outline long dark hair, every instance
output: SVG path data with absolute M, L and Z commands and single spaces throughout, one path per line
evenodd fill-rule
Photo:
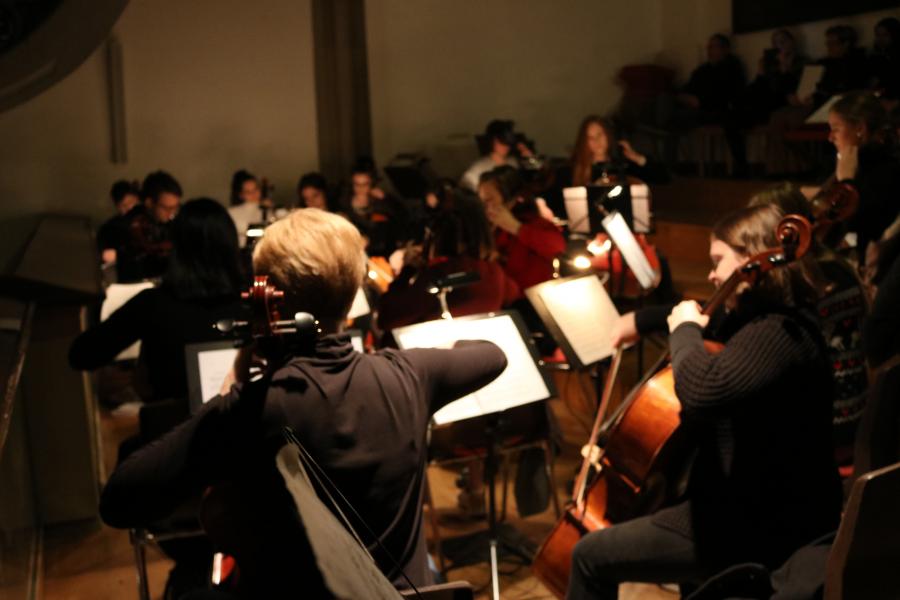
M 162 287 L 171 290 L 179 299 L 200 299 L 238 296 L 244 281 L 240 265 L 237 232 L 233 221 L 225 208 L 214 200 L 207 198 L 196 198 L 184 204 L 172 224 L 173 251 L 170 258 L 168 269 L 163 277 Z
M 779 243 L 776 237 L 776 228 L 785 214 L 780 206 L 771 203 L 753 205 L 730 213 L 712 227 L 712 237 L 725 243 L 738 253 L 747 256 L 752 256 L 770 248 L 778 247 Z M 741 295 L 740 299 L 745 300 L 744 296 L 763 300 L 767 302 L 795 308 L 813 307 L 820 298 L 821 294 L 818 284 L 822 279 L 812 253 L 809 253 L 785 266 L 773 269 L 751 290 Z
M 520 218 L 524 216 L 537 215 L 538 211 L 533 192 L 525 182 L 518 169 L 508 165 L 502 165 L 480 175 L 479 184 L 492 183 L 496 186 L 505 204 L 512 204 L 511 210 L 516 217 Z
M 846 94 L 832 105 L 831 111 L 849 123 L 856 126 L 865 125 L 869 136 L 868 143 L 881 143 L 889 145 L 893 143 L 893 133 L 890 128 L 890 123 L 886 109 L 874 94 L 867 92 L 854 92 Z
M 260 184 L 256 176 L 246 170 L 242 169 L 233 174 L 231 184 L 230 206 L 235 206 L 243 204 L 243 201 L 241 197 L 243 186 L 246 181 L 254 181 Z
M 589 185 L 593 182 L 591 178 L 594 157 L 588 143 L 588 130 L 590 126 L 596 124 L 602 128 L 607 138 L 608 146 L 608 160 L 612 161 L 615 150 L 618 146 L 618 141 L 615 135 L 615 128 L 611 120 L 595 115 L 587 115 L 580 124 L 573 151 L 570 161 L 572 169 L 572 184 L 578 186 Z
M 494 248 L 494 243 L 490 224 L 486 216 L 483 204 L 476 198 L 461 192 L 455 192 L 440 208 L 433 222 L 433 252 L 435 256 L 452 257 L 466 256 L 471 258 L 485 260 L 489 258 Z

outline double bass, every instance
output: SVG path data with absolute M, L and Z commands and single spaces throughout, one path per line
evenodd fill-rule
M 572 501 L 537 553 L 533 565 L 534 572 L 550 591 L 562 599 L 568 588 L 573 547 L 587 533 L 651 513 L 683 492 L 690 447 L 680 426 L 680 403 L 675 393 L 673 370 L 665 355 L 627 397 L 614 414 L 604 423 L 614 376 L 621 358 L 621 351 L 617 351 L 608 375 L 588 447 L 602 446 L 599 457 L 586 456 L 576 481 Z M 803 256 L 809 249 L 812 238 L 812 227 L 807 219 L 798 215 L 786 215 L 777 226 L 776 237 L 780 245 L 750 257 L 719 287 L 703 308 L 702 313 L 709 316 L 743 284 L 754 285 L 770 271 Z M 706 341 L 707 351 L 718 352 L 723 346 Z M 592 481 L 588 481 L 591 467 L 595 461 L 599 469 Z

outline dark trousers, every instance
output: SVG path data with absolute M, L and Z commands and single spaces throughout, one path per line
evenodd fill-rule
M 587 534 L 575 547 L 572 559 L 572 567 L 567 600 L 593 599 L 598 600 L 615 600 L 618 596 L 619 582 L 676 583 L 702 583 L 714 570 L 703 566 L 697 557 L 696 547 L 692 537 L 658 524 L 656 516 L 646 516 Z M 681 510 L 677 507 L 663 510 Z

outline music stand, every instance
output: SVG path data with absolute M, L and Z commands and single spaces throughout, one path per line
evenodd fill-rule
M 568 363 L 575 369 L 586 369 L 611 356 L 615 352 L 609 339 L 609 333 L 619 314 L 603 285 L 603 280 L 596 274 L 591 272 L 564 278 L 550 280 L 525 290 L 526 296 L 566 357 Z
M 420 347 L 449 347 L 459 340 L 488 340 L 498 345 L 507 356 L 508 366 L 498 378 L 481 389 L 442 408 L 433 417 L 436 425 L 460 422 L 479 417 L 486 417 L 487 423 L 483 431 L 483 439 L 486 443 L 485 474 L 489 499 L 488 515 L 490 546 L 490 556 L 493 598 L 499 599 L 498 548 L 500 542 L 495 503 L 495 489 L 498 453 L 501 447 L 504 424 L 503 414 L 508 410 L 543 401 L 556 395 L 552 380 L 540 369 L 540 358 L 522 319 L 516 311 L 501 311 L 457 318 L 436 320 L 395 329 L 391 332 L 401 349 Z

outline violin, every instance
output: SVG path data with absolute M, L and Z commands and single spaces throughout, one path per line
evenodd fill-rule
M 592 482 L 588 480 L 594 458 L 589 451 L 582 464 L 572 498 L 565 512 L 538 551 L 532 567 L 538 578 L 558 597 L 564 597 L 569 581 L 572 551 L 576 543 L 587 533 L 651 513 L 683 492 L 690 449 L 680 424 L 680 403 L 675 393 L 673 371 L 666 355 L 648 373 L 607 421 L 605 413 L 621 354 L 620 349 L 614 357 L 601 400 L 589 443 L 591 448 L 604 438 L 605 443 L 596 461 L 600 467 Z M 703 314 L 710 315 L 743 284 L 755 285 L 770 271 L 802 257 L 811 248 L 812 228 L 807 218 L 797 215 L 787 215 L 777 224 L 776 237 L 780 245 L 750 257 L 720 286 L 703 308 Z M 706 342 L 710 352 L 720 352 L 722 345 Z

